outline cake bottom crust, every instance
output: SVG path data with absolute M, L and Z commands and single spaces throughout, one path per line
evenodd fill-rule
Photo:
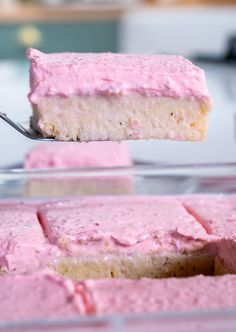
M 215 261 L 214 274 L 214 275 L 218 276 L 228 274 L 235 274 L 236 272 L 236 271 L 231 270 L 229 267 L 225 266 L 224 261 L 223 263 L 221 259 L 219 258 L 221 257 L 216 257 Z
M 145 278 L 187 277 L 199 274 L 209 275 L 213 275 L 214 271 L 214 258 L 212 254 L 205 252 L 200 252 L 184 254 L 176 254 L 170 253 L 163 255 L 147 255 L 127 258 L 119 257 L 100 259 L 88 259 L 84 260 L 76 259 L 66 259 L 58 263 L 54 267 L 58 273 L 64 276 L 70 277 L 76 280 L 110 278 L 125 278 L 134 279 Z
M 179 140 L 200 141 L 205 139 L 207 131 L 207 116 L 211 106 L 209 100 L 199 100 L 182 98 L 179 99 L 167 97 L 147 97 L 135 94 L 124 96 L 77 96 L 69 98 L 61 97 L 45 97 L 41 98 L 37 105 L 33 105 L 33 115 L 31 120 L 31 124 L 33 128 L 41 133 L 45 137 L 54 137 L 59 140 L 66 141 L 88 141 L 109 140 L 116 141 L 132 139 L 162 139 Z

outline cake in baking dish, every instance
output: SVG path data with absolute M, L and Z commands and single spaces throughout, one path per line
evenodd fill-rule
M 38 131 L 45 137 L 54 137 L 58 140 L 88 141 L 109 140 L 163 139 L 200 141 L 205 139 L 207 132 L 207 119 L 211 104 L 203 71 L 181 56 L 165 55 L 137 55 L 102 53 L 68 53 L 46 54 L 34 49 L 28 49 L 27 54 L 30 61 L 30 88 L 29 99 L 33 108 L 32 127 Z
M 205 276 L 199 275 L 194 277 L 184 278 L 168 278 L 156 280 L 152 279 L 128 280 L 89 280 L 84 282 L 84 287 L 87 297 L 90 301 L 93 312 L 100 315 L 118 313 L 126 314 L 129 313 L 148 313 L 186 311 L 196 309 L 205 309 L 236 308 L 236 275 L 227 275 L 220 277 Z M 196 331 L 200 330 L 198 325 Z
M 106 169 L 120 167 L 128 167 L 132 165 L 132 160 L 128 145 L 124 142 L 92 142 L 75 144 L 71 142 L 61 143 L 57 142 L 56 144 L 49 143 L 45 143 L 35 146 L 27 153 L 24 164 L 26 170 L 36 169 L 75 168 L 108 168 Z M 131 194 L 133 187 L 133 179 L 131 175 L 107 175 L 102 172 L 98 172 L 96 176 L 83 176 L 78 171 L 75 177 L 67 176 L 69 177 L 42 177 L 32 178 L 27 181 L 25 188 L 25 195 L 32 197 L 68 196 L 87 195 Z
M 49 260 L 51 263 L 52 256 L 56 255 L 57 249 L 49 244 L 44 235 L 41 227 L 38 221 L 36 208 L 25 204 L 15 203 L 10 204 L 2 203 L 0 205 L 0 274 L 11 273 L 23 273 L 35 270 L 45 265 Z
M 158 278 L 175 276 L 184 277 L 199 274 L 211 275 L 215 274 L 236 273 L 235 254 L 236 247 L 235 238 L 235 226 L 234 207 L 235 197 L 223 197 L 211 196 L 199 197 L 194 195 L 186 197 L 132 196 L 120 196 L 88 197 L 40 203 L 36 206 L 17 203 L 0 203 L 0 268 L 1 274 L 10 274 L 25 273 L 46 267 L 50 267 L 61 274 L 75 279 L 98 278 L 127 278 L 136 279 L 144 277 Z M 204 201 L 208 205 L 209 211 L 199 204 Z M 211 229 L 205 225 L 210 222 Z
M 186 278 L 172 278 L 155 280 L 151 279 L 129 280 L 87 280 L 83 282 L 74 282 L 69 279 L 61 277 L 51 271 L 41 271 L 31 274 L 0 277 L 0 321 L 17 321 L 41 319 L 66 319 L 89 315 L 98 316 L 112 314 L 118 314 L 172 312 L 177 312 L 200 309 L 224 309 L 235 308 L 236 304 L 236 275 L 230 275 L 215 277 L 197 276 Z M 196 331 L 199 331 L 199 324 L 197 324 Z M 61 326 L 62 330 L 67 330 L 66 327 Z
M 38 214 L 45 234 L 50 243 L 60 248 L 63 254 L 58 260 L 54 261 L 54 267 L 59 273 L 76 279 L 97 278 L 132 278 L 151 277 L 155 278 L 175 276 L 187 276 L 200 273 L 207 274 L 213 274 L 216 251 L 214 237 L 209 235 L 198 221 L 190 214 L 186 210 L 182 204 L 173 198 L 126 196 L 112 197 L 91 197 L 45 204 L 40 206 Z
M 180 198 L 185 207 L 201 224 L 207 232 L 209 234 L 217 236 L 220 240 L 218 245 L 219 251 L 215 263 L 215 274 L 236 273 L 236 262 L 234 258 L 236 250 L 236 196 L 231 196 L 227 197 L 221 196 L 198 196 L 191 196 L 184 198 Z
M 21 322 L 25 320 L 31 321 L 45 318 L 55 319 L 62 318 L 67 319 L 86 313 L 86 308 L 79 290 L 71 280 L 63 278 L 48 270 L 46 270 L 23 275 L 15 275 L 0 277 L 0 300 L 1 304 L 0 309 L 0 322 L 5 321 L 14 321 Z M 32 325 L 30 331 L 34 330 Z M 26 331 L 23 327 L 21 331 Z

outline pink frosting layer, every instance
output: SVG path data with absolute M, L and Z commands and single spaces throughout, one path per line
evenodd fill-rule
M 138 93 L 147 96 L 182 98 L 193 98 L 199 100 L 209 98 L 204 71 L 194 65 L 189 61 L 180 56 L 168 55 L 135 55 L 104 53 L 92 54 L 94 53 L 68 53 L 46 54 L 34 49 L 27 49 L 27 56 L 30 61 L 30 82 L 31 90 L 29 97 L 31 103 L 36 104 L 43 96 L 55 96 L 70 97 L 74 95 L 84 95 L 88 96 L 95 95 L 123 95 L 133 93 Z
M 43 318 L 65 318 L 77 316 L 85 312 L 85 306 L 81 297 L 78 288 L 75 292 L 75 284 L 70 280 L 62 278 L 52 272 L 46 271 L 31 274 L 0 277 L 0 321 L 33 320 Z
M 222 277 L 206 277 L 199 275 L 199 276 L 188 278 L 171 278 L 155 280 L 151 279 L 142 279 L 137 281 L 131 280 L 113 280 L 85 281 L 84 283 L 87 289 L 87 296 L 90 301 L 90 305 L 94 307 L 94 311 L 98 314 L 126 313 L 138 313 L 164 311 L 184 311 L 196 309 L 207 309 L 236 307 L 236 275 L 226 275 Z
M 130 166 L 132 163 L 128 147 L 125 143 L 111 142 L 70 143 L 58 143 L 54 144 L 50 143 L 44 143 L 36 146 L 27 154 L 24 165 L 26 169 L 37 168 L 50 168 L 55 167 L 55 168 L 78 167 L 102 167 L 125 166 Z
M 42 225 L 50 242 L 59 246 L 70 253 L 77 255 L 81 257 L 102 254 L 106 255 L 117 253 L 122 254 L 152 253 L 164 250 L 181 252 L 195 250 L 201 247 L 213 238 L 206 233 L 202 226 L 185 209 L 180 202 L 174 199 L 148 196 L 146 197 L 135 196 L 129 197 L 91 197 L 74 200 L 48 204 L 41 206 L 39 214 Z
M 24 204 L 0 204 L 0 270 L 7 272 L 11 272 L 22 273 L 37 269 L 43 261 L 45 264 L 48 257 L 56 255 L 57 250 L 47 243 L 37 217 L 36 210 L 33 206 L 29 206 Z
M 189 212 L 200 222 L 205 229 L 207 233 L 216 236 L 220 239 L 218 243 L 219 257 L 223 265 L 229 270 L 236 272 L 236 262 L 235 257 L 236 241 L 236 196 L 229 197 L 217 196 L 188 196 L 190 197 L 185 197 L 182 201 L 186 207 Z
M 184 204 L 190 213 L 201 223 L 208 233 L 218 236 L 221 238 L 236 238 L 236 195 L 230 198 L 219 196 L 189 196 L 182 200 Z
M 0 277 L 0 321 L 9 321 L 43 319 L 70 318 L 88 314 L 103 315 L 111 314 L 150 313 L 166 311 L 186 311 L 196 309 L 208 309 L 231 308 L 236 307 L 236 275 L 226 275 L 222 277 L 205 277 L 200 275 L 195 277 L 185 278 L 150 279 L 132 280 L 123 279 L 89 280 L 77 283 L 65 278 L 60 277 L 53 272 L 47 270 L 25 275 L 15 275 Z

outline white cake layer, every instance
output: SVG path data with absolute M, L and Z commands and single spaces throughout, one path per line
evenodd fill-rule
M 110 140 L 114 141 L 144 139 L 163 139 L 178 140 L 201 141 L 206 138 L 207 130 L 207 117 L 211 107 L 210 101 L 207 99 L 201 101 L 191 98 L 148 97 L 137 94 L 131 94 L 122 96 L 75 96 L 70 98 L 58 97 L 42 97 L 35 107 L 32 119 L 32 126 L 39 131 L 46 137 L 54 137 L 59 140 L 65 141 L 74 140 L 87 141 Z

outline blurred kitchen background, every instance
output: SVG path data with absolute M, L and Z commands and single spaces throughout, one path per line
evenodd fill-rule
M 107 52 L 181 54 L 187 57 L 205 69 L 210 92 L 214 101 L 214 106 L 209 121 L 209 133 L 207 141 L 203 143 L 193 143 L 160 141 L 139 141 L 129 142 L 132 153 L 136 160 L 178 163 L 219 162 L 236 161 L 236 0 L 223 1 L 217 0 L 83 0 L 0 0 L 0 110 L 7 113 L 11 118 L 17 121 L 23 121 L 29 118 L 31 111 L 27 96 L 29 90 L 28 77 L 28 64 L 25 58 L 25 48 L 32 46 L 46 52 L 75 51 L 82 52 Z M 0 167 L 21 162 L 26 151 L 35 143 L 26 139 L 4 123 L 0 121 Z

